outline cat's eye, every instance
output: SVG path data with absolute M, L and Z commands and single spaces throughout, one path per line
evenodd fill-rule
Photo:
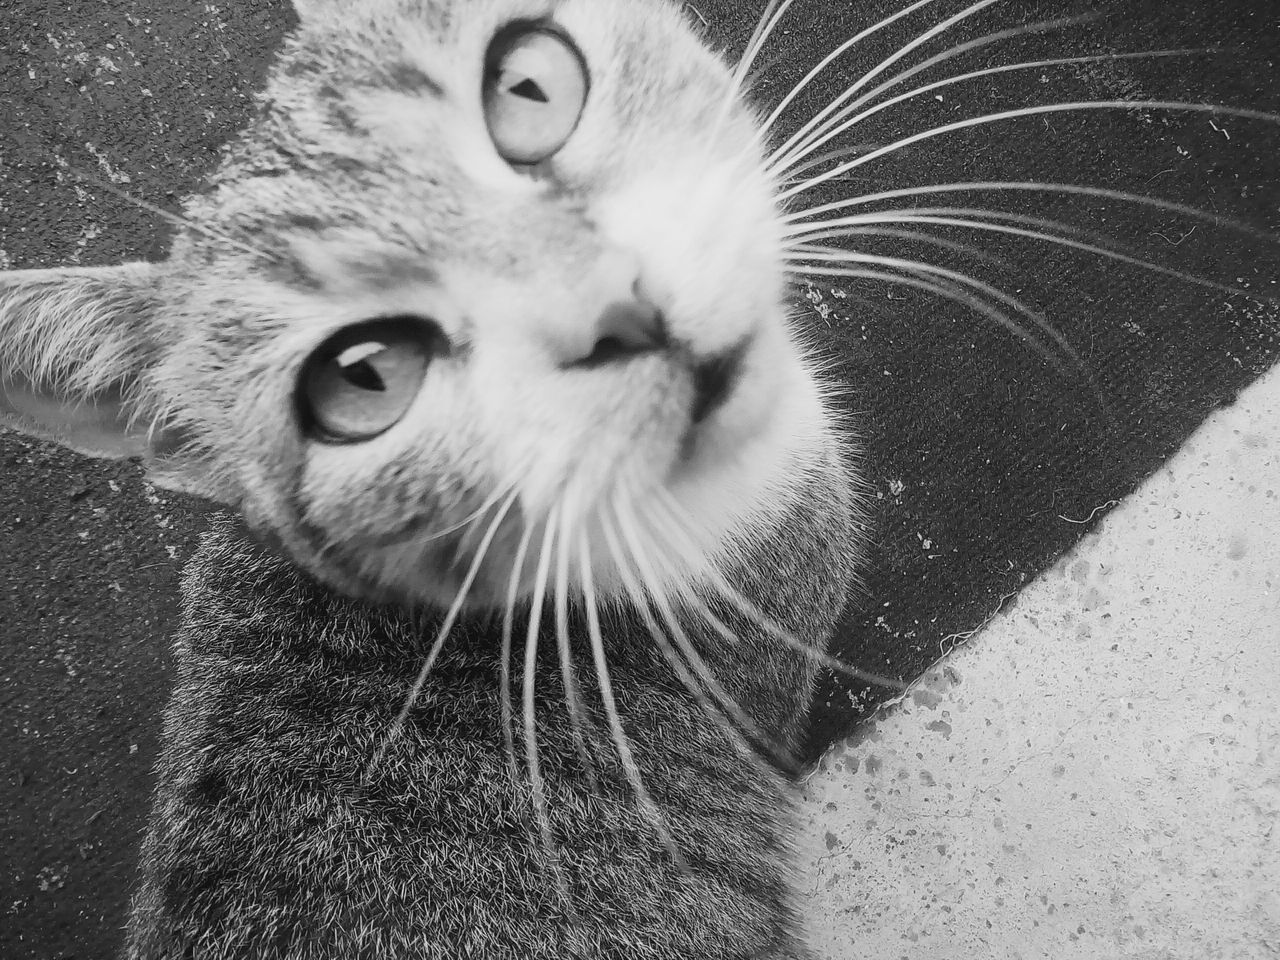
M 491 45 L 486 61 L 483 98 L 486 121 L 491 138 L 500 155 L 510 164 L 531 165 L 545 161 L 561 149 L 575 130 L 585 105 L 588 86 L 587 71 L 582 57 L 566 38 L 543 26 L 516 26 L 499 33 Z
M 396 317 L 374 320 L 349 327 L 328 339 L 311 355 L 304 366 L 298 392 L 299 415 L 305 430 L 317 438 L 331 442 L 350 443 L 371 439 L 391 428 L 402 418 L 418 394 L 432 358 L 443 352 L 447 345 L 438 327 L 428 320 L 416 317 Z

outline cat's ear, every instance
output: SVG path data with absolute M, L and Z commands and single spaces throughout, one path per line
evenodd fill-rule
M 184 462 L 182 440 L 164 420 L 165 401 L 155 392 L 151 375 L 163 351 L 166 326 L 159 322 L 161 267 L 144 262 L 104 268 L 74 268 L 0 272 L 0 424 L 98 458 L 143 458 L 154 481 L 163 486 L 218 499 L 217 492 L 208 488 L 198 464 Z

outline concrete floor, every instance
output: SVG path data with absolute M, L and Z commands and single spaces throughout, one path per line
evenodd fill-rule
M 831 960 L 1006 958 L 1189 960 L 1280 957 L 1280 502 L 1280 367 L 1203 425 L 1182 451 L 989 625 L 938 665 L 858 735 L 835 746 L 806 785 L 805 846 L 814 944 Z

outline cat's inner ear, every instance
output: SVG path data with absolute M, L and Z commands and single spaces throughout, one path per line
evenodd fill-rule
M 115 267 L 35 270 L 0 273 L 0 423 L 30 435 L 55 441 L 85 455 L 114 458 L 139 457 L 154 461 L 169 457 L 176 441 L 158 417 L 163 405 L 148 389 L 149 375 L 162 349 L 160 326 L 156 321 L 160 267 L 139 262 Z

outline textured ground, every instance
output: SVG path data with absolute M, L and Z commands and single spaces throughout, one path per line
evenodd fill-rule
M 1204 417 L 1277 360 L 1280 324 L 1260 301 L 1056 253 L 1024 242 L 988 245 L 1012 265 L 998 281 L 1042 307 L 1082 356 L 1110 406 L 1104 411 L 1079 377 L 1065 376 L 998 330 L 904 288 L 811 289 L 809 323 L 836 351 L 865 435 L 874 505 L 874 562 L 840 639 L 846 656 L 874 669 L 913 678 L 1060 555 L 1171 454 Z M 167 673 L 177 571 L 202 523 L 201 506 L 149 491 L 131 467 L 96 464 L 6 435 L 0 447 L 0 957 L 12 960 L 107 957 L 117 943 L 145 808 Z M 73 165 L 163 208 L 193 186 L 246 115 L 251 92 L 289 19 L 283 3 L 253 0 L 180 6 L 158 0 L 85 0 L 54 6 L 39 0 L 10 0 L 0 7 L 0 268 L 163 256 L 168 230 L 157 219 L 104 190 L 78 185 L 67 171 Z M 918 182 L 991 177 L 1068 179 L 1151 192 L 1277 229 L 1280 139 L 1262 124 L 1200 116 L 1184 119 L 1141 113 L 1083 121 L 1060 115 L 977 136 L 931 142 L 838 188 L 863 191 Z M 1191 97 L 1278 108 L 1273 59 L 1280 46 L 1280 25 L 1269 0 L 1152 4 L 1131 0 L 1105 26 L 1075 31 L 1069 47 L 1015 44 L 1006 57 L 1228 43 L 1233 53 L 1217 60 L 1091 65 L 1018 75 L 961 96 L 958 89 L 867 128 L 864 139 L 873 144 L 980 110 L 1022 105 L 1030 97 Z M 1172 216 L 1048 203 L 1009 209 L 1064 216 L 1124 238 L 1153 258 L 1258 292 L 1273 291 L 1277 264 L 1227 233 Z M 888 5 L 802 2 L 794 25 L 781 34 L 777 63 L 761 80 L 761 96 L 776 97 L 784 80 Z M 856 716 L 885 692 L 847 688 L 830 682 L 812 750 L 847 732 Z M 761 4 L 698 3 L 714 35 L 732 48 Z M 984 31 L 1084 5 L 1008 0 Z

